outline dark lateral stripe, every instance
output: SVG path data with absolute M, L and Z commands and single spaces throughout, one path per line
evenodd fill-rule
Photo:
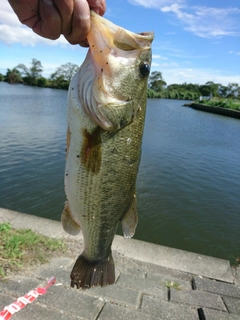
M 94 173 L 98 173 L 100 169 L 101 165 L 102 156 L 101 139 L 101 128 L 97 126 L 94 131 L 90 133 L 85 129 L 83 131 L 83 146 L 81 152 L 81 161 L 87 171 L 90 171 Z

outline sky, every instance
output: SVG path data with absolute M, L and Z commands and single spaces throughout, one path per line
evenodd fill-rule
M 118 0 L 107 0 L 107 10 L 104 17 L 116 24 L 133 32 L 154 31 L 155 36 L 152 46 L 153 59 L 151 71 L 160 71 L 167 85 L 175 83 L 187 83 L 204 84 L 209 81 L 226 85 L 233 82 L 240 84 L 240 0 Z M 23 62 L 28 68 L 33 58 L 41 61 L 43 68 L 43 77 L 49 77 L 59 66 L 69 62 L 79 65 L 83 62 L 88 49 L 75 45 L 70 45 L 62 36 L 56 40 L 48 40 L 37 35 L 30 29 L 20 23 L 17 17 L 6 0 L 1 0 L 0 13 L 0 73 L 5 74 L 8 68 L 11 69 Z

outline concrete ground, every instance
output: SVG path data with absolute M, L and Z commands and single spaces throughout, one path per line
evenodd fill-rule
M 232 269 L 228 261 L 175 249 L 152 244 L 132 239 L 125 239 L 120 236 L 116 236 L 113 245 L 113 255 L 116 267 L 116 284 L 102 288 L 98 287 L 83 291 L 71 288 L 69 276 L 74 263 L 77 257 L 75 254 L 54 258 L 47 264 L 38 267 L 25 274 L 6 278 L 0 282 L 0 311 L 6 306 L 14 302 L 18 297 L 23 296 L 31 290 L 45 285 L 47 280 L 53 276 L 57 279 L 56 284 L 51 286 L 46 294 L 38 297 L 34 302 L 12 316 L 12 320 L 37 320 L 41 319 L 56 320 L 66 319 L 103 320 L 201 320 L 240 320 L 240 269 Z M 0 208 L 0 222 L 10 222 L 14 228 L 28 228 L 50 237 L 68 239 L 72 238 L 63 231 L 59 222 L 28 215 Z M 76 237 L 81 248 L 83 239 L 81 235 Z

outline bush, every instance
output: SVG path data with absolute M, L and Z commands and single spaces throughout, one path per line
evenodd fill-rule
M 47 81 L 47 79 L 43 77 L 39 78 L 37 80 L 37 86 L 42 87 L 46 87 Z

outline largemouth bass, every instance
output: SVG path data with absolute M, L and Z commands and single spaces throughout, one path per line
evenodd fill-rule
M 68 95 L 68 117 L 67 148 L 65 176 L 65 183 L 66 203 L 61 218 L 64 230 L 70 234 L 75 235 L 82 229 L 84 241 L 84 250 L 77 260 L 71 273 L 71 286 L 84 289 L 99 285 L 104 286 L 115 282 L 115 269 L 111 251 L 111 246 L 119 221 L 121 221 L 124 237 L 133 237 L 138 220 L 135 189 L 136 180 L 141 154 L 141 147 L 145 116 L 148 74 L 150 73 L 152 32 L 136 34 L 126 30 L 91 12 L 91 28 L 87 37 L 89 48 L 86 58 L 76 75 L 71 80 Z

